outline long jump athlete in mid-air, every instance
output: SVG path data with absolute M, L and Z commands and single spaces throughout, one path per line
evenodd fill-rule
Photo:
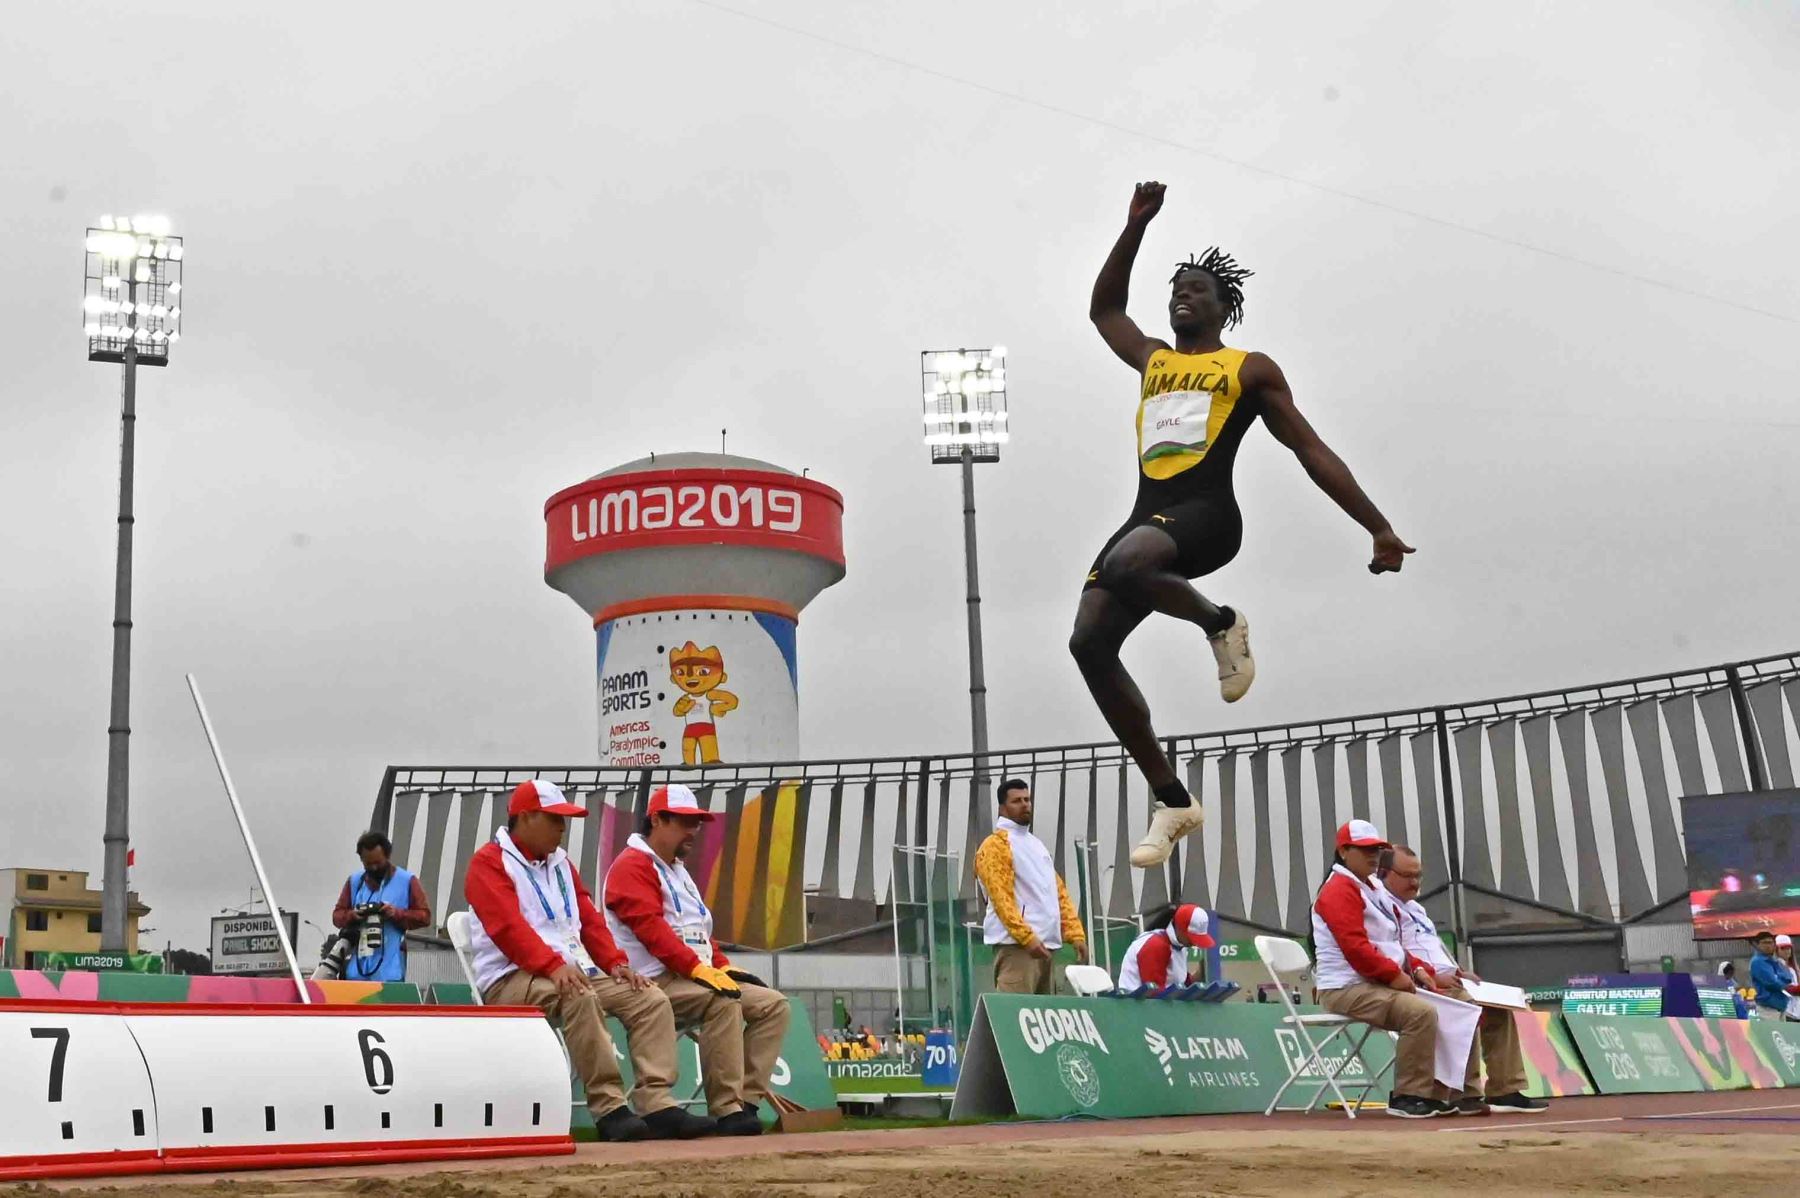
M 1239 444 L 1259 414 L 1279 441 L 1292 450 L 1314 482 L 1373 537 L 1371 573 L 1399 571 L 1410 548 L 1399 538 L 1338 457 L 1300 414 L 1281 370 L 1267 355 L 1224 346 L 1220 333 L 1240 323 L 1246 270 L 1216 248 L 1175 268 L 1167 309 L 1175 344 L 1147 336 L 1127 314 L 1129 276 L 1144 234 L 1163 202 L 1163 183 L 1137 184 L 1126 224 L 1095 281 L 1089 315 L 1107 345 L 1141 376 L 1138 416 L 1138 492 L 1134 510 L 1097 556 L 1080 600 L 1070 648 L 1102 713 L 1153 789 L 1152 825 L 1131 856 L 1132 865 L 1146 868 L 1167 861 L 1175 841 L 1201 825 L 1201 812 L 1159 745 L 1145 698 L 1119 660 L 1122 643 L 1152 611 L 1199 625 L 1211 643 L 1223 699 L 1233 703 L 1247 692 L 1256 674 L 1243 613 L 1209 602 L 1189 582 L 1231 562 L 1241 546 L 1242 524 L 1232 485 L 1232 468 Z

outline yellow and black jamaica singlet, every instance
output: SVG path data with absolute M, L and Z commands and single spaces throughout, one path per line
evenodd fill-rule
M 1143 374 L 1137 420 L 1139 462 L 1144 479 L 1164 482 L 1191 473 L 1190 483 L 1200 480 L 1230 488 L 1230 474 L 1237 447 L 1255 414 L 1241 402 L 1243 394 L 1240 372 L 1248 351 L 1225 347 L 1208 353 L 1188 354 L 1160 348 L 1151 355 Z
M 1249 351 L 1227 347 L 1191 355 L 1160 347 L 1151 356 L 1142 375 L 1137 421 L 1138 495 L 1130 518 L 1106 543 L 1089 574 L 1087 586 L 1105 587 L 1105 559 L 1114 546 L 1136 527 L 1155 526 L 1175 541 L 1178 553 L 1175 569 L 1188 578 L 1198 577 L 1221 567 L 1235 556 L 1241 543 L 1242 524 L 1232 487 L 1232 471 L 1239 443 L 1260 412 L 1260 404 L 1245 398 L 1240 373 Z

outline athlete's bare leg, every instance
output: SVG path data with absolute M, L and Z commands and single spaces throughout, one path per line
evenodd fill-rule
M 1224 631 L 1233 622 L 1230 613 L 1207 600 L 1187 579 L 1172 569 L 1179 553 L 1175 540 L 1152 526 L 1136 528 L 1119 540 L 1102 561 L 1099 572 L 1099 588 L 1109 591 L 1135 606 L 1144 607 L 1200 626 L 1209 636 Z
M 1120 660 L 1119 652 L 1125 639 L 1146 616 L 1103 588 L 1094 588 L 1082 592 L 1069 648 L 1104 718 L 1154 790 L 1181 785 L 1153 729 L 1148 703 Z

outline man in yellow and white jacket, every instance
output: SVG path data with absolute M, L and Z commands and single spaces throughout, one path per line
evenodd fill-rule
M 998 785 L 998 815 L 994 832 L 983 841 L 975 856 L 974 870 L 990 906 L 984 922 L 984 942 L 995 948 L 995 989 L 1004 993 L 1051 994 L 1055 990 L 1052 953 L 1065 942 L 1073 946 L 1080 962 L 1087 960 L 1086 939 L 1078 914 L 1055 870 L 1047 847 L 1030 831 L 1034 803 L 1028 783 L 1010 778 Z

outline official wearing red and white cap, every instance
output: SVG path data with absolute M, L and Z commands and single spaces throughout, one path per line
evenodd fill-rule
M 1435 1053 L 1438 1019 L 1434 1006 L 1416 994 L 1411 974 L 1425 965 L 1408 953 L 1402 942 L 1401 916 L 1394 899 L 1373 880 L 1381 851 L 1390 846 L 1368 820 L 1352 819 L 1336 830 L 1334 864 L 1316 899 L 1311 918 L 1316 949 L 1315 983 L 1320 1004 L 1329 1012 L 1400 1034 L 1395 1050 L 1395 1081 L 1386 1113 L 1410 1119 L 1453 1113 L 1453 1108 L 1431 1096 L 1435 1083 Z
M 633 834 L 608 871 L 605 887 L 606 919 L 617 941 L 639 974 L 653 979 L 667 995 L 681 1025 L 698 1025 L 702 1076 L 711 1113 L 719 1118 L 719 1134 L 760 1134 L 759 1104 L 773 1104 L 770 1083 L 790 1016 L 787 998 L 750 974 L 733 966 L 717 942 L 711 910 L 684 864 L 703 826 L 716 820 L 687 786 L 671 783 L 652 791 L 640 833 Z
M 1216 942 L 1210 933 L 1211 917 L 1206 910 L 1194 904 L 1183 904 L 1177 908 L 1168 926 L 1143 933 L 1129 946 L 1121 962 L 1118 985 L 1119 990 L 1131 992 L 1146 984 L 1161 987 L 1185 984 L 1195 980 L 1198 964 L 1187 950 L 1211 948 Z
M 589 813 L 586 809 L 568 801 L 562 790 L 554 783 L 541 779 L 531 779 L 517 785 L 510 797 L 508 808 L 508 817 L 517 817 L 528 812 L 539 811 L 566 817 L 584 817 Z
M 584 1082 L 588 1104 L 601 1139 L 688 1138 L 714 1131 L 714 1121 L 691 1116 L 671 1094 L 677 1065 L 674 1012 L 663 992 L 630 967 L 562 843 L 567 820 L 589 814 L 548 780 L 530 779 L 515 787 L 508 802 L 508 824 L 471 857 L 464 889 L 474 921 L 470 929 L 473 970 L 484 1001 L 491 1005 L 529 1005 L 557 1015 L 574 1069 Z M 616 1016 L 626 1029 L 636 1079 L 631 1097 L 639 1114 L 626 1105 L 616 1054 L 603 1017 Z

